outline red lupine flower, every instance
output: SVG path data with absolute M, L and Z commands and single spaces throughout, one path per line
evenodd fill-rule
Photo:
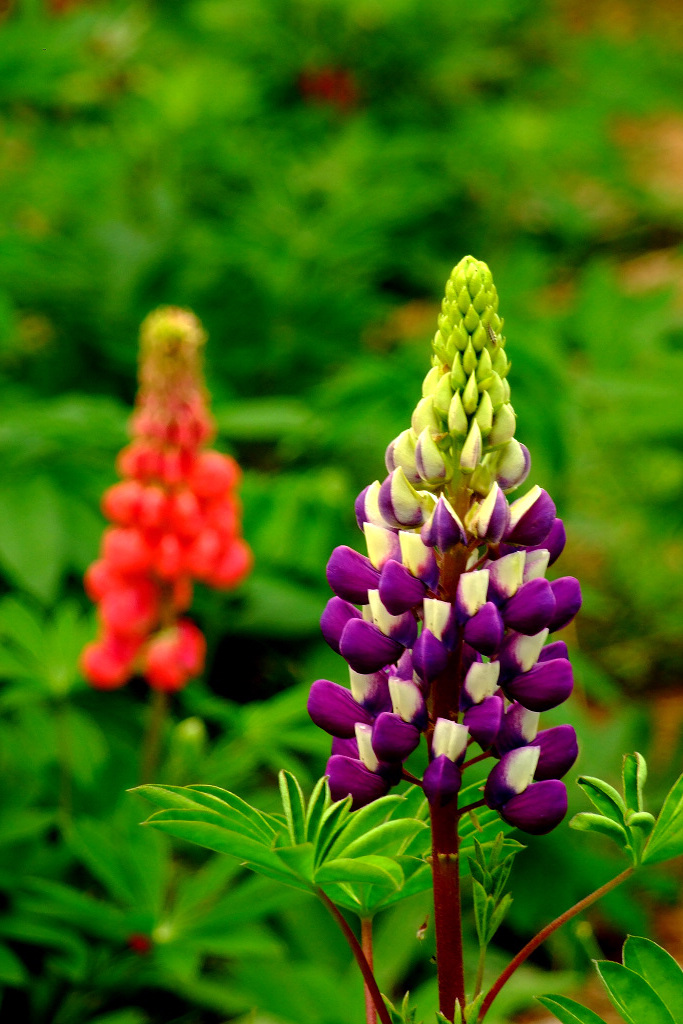
M 240 506 L 235 491 L 242 474 L 233 458 L 205 447 L 214 432 L 201 372 L 201 352 L 205 338 L 200 324 L 190 312 L 170 307 L 152 313 L 142 325 L 139 376 L 140 387 L 131 426 L 132 440 L 118 456 L 117 469 L 123 479 L 108 489 L 102 499 L 102 512 L 113 525 L 104 531 L 100 558 L 87 569 L 84 582 L 87 595 L 98 605 L 101 635 L 82 652 L 81 667 L 88 681 L 100 690 L 123 686 L 135 672 L 141 672 L 153 688 L 171 692 L 180 689 L 203 669 L 206 642 L 199 628 L 183 615 L 191 604 L 194 578 L 223 589 L 236 587 L 251 570 L 251 551 L 240 535 Z

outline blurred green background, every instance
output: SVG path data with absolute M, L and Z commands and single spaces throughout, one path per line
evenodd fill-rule
M 615 780 L 622 752 L 638 748 L 650 756 L 655 797 L 681 770 L 683 638 L 683 21 L 667 0 L 486 0 L 464 5 L 434 0 L 6 0 L 0 3 L 0 758 L 3 782 L 0 827 L 0 978 L 6 1019 L 49 1024 L 220 1024 L 354 1024 L 362 999 L 346 950 L 322 911 L 298 896 L 138 828 L 144 807 L 123 790 L 134 783 L 148 696 L 142 683 L 113 694 L 91 693 L 77 674 L 76 656 L 96 626 L 80 582 L 103 530 L 98 497 L 111 481 L 135 391 L 137 329 L 146 312 L 162 302 L 190 306 L 208 328 L 207 370 L 221 446 L 243 465 L 244 531 L 257 559 L 254 574 L 236 595 L 199 592 L 193 609 L 210 642 L 209 671 L 177 698 L 163 772 L 166 782 L 216 782 L 273 806 L 276 769 L 289 766 L 310 783 L 323 770 L 328 744 L 304 714 L 307 687 L 318 675 L 343 681 L 344 665 L 320 641 L 317 620 L 329 594 L 323 570 L 333 545 L 359 542 L 351 505 L 360 488 L 384 473 L 383 448 L 406 425 L 426 369 L 443 285 L 452 265 L 468 251 L 492 267 L 505 319 L 519 437 L 533 452 L 532 479 L 553 493 L 570 539 L 558 571 L 581 577 L 586 604 L 570 635 L 577 695 L 555 720 L 573 719 L 583 738 L 579 769 Z M 592 925 L 559 933 L 499 1004 L 499 1021 L 528 1006 L 529 993 L 578 984 L 597 948 L 615 955 L 625 932 L 648 928 L 681 955 L 676 877 L 653 872 L 591 916 Z M 533 844 L 518 862 L 515 903 L 501 938 L 501 956 L 613 870 L 607 849 L 564 828 Z M 431 934 L 416 940 L 428 904 L 418 899 L 379 924 L 380 983 L 393 996 L 410 987 L 424 1016 L 434 1000 Z

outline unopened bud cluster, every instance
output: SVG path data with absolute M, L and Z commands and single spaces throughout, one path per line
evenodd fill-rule
M 122 479 L 105 492 L 101 508 L 112 525 L 104 531 L 100 558 L 89 567 L 84 580 L 87 594 L 98 606 L 100 636 L 82 652 L 82 669 L 92 686 L 107 689 L 123 686 L 133 674 L 141 673 L 153 688 L 175 692 L 204 668 L 205 640 L 195 623 L 183 617 L 192 602 L 194 579 L 219 588 L 233 588 L 245 577 L 251 566 L 251 552 L 240 534 L 240 505 L 235 491 L 241 474 L 234 459 L 206 447 L 213 433 L 201 368 L 201 355 L 205 337 L 200 324 L 190 312 L 170 307 L 153 312 L 142 325 L 138 397 L 131 423 L 132 441 L 120 454 L 117 465 Z
M 566 533 L 550 496 L 537 485 L 511 503 L 506 496 L 528 477 L 530 454 L 514 437 L 515 426 L 497 295 L 488 266 L 467 256 L 454 270 L 448 282 L 433 346 L 434 356 L 410 425 L 387 447 L 387 478 L 367 486 L 356 501 L 356 516 L 367 543 L 367 557 L 345 546 L 334 550 L 326 574 L 334 593 L 320 622 L 325 639 L 349 663 L 350 689 L 325 679 L 313 683 L 308 706 L 312 719 L 334 737 L 327 773 L 334 798 L 351 794 L 355 808 L 379 797 L 402 778 L 404 761 L 426 737 L 429 761 L 422 783 L 430 804 L 444 805 L 457 798 L 468 746 L 473 743 L 496 760 L 484 788 L 484 801 L 510 823 L 529 832 L 549 832 L 566 814 L 566 788 L 560 780 L 577 757 L 576 735 L 569 724 L 539 731 L 540 712 L 562 704 L 574 686 L 565 642 L 546 640 L 571 621 L 582 603 L 579 582 L 568 576 L 549 583 L 544 573 L 563 551 Z M 434 690 L 440 693 L 437 712 Z

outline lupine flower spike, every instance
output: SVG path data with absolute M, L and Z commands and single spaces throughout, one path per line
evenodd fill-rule
M 81 663 L 86 678 L 96 688 L 111 689 L 123 686 L 134 673 L 142 674 L 153 689 L 175 692 L 203 669 L 205 642 L 200 629 L 185 615 L 192 601 L 194 580 L 227 590 L 239 585 L 251 568 L 251 552 L 240 534 L 240 513 L 236 489 L 241 475 L 235 460 L 207 447 L 214 432 L 200 365 L 205 336 L 199 322 L 190 311 L 170 307 L 154 311 L 142 324 L 139 369 L 139 391 L 131 424 L 132 442 L 120 453 L 117 465 L 122 479 L 105 492 L 101 508 L 112 525 L 104 531 L 100 558 L 89 567 L 85 577 L 85 590 L 98 607 L 100 634 L 83 652 Z
M 458 795 L 469 763 L 493 759 L 479 802 L 498 812 L 505 822 L 530 834 L 546 833 L 560 823 L 568 807 L 563 777 L 578 756 L 576 734 L 569 724 L 538 731 L 541 712 L 561 705 L 572 692 L 573 678 L 566 645 L 552 636 L 572 620 L 582 603 L 579 582 L 568 576 L 549 582 L 544 574 L 564 550 L 565 532 L 549 493 L 537 485 L 512 500 L 507 497 L 525 481 L 530 469 L 530 452 L 515 437 L 516 419 L 507 378 L 510 367 L 492 274 L 485 263 L 465 256 L 450 275 L 434 340 L 432 362 L 409 425 L 387 446 L 385 479 L 368 484 L 355 501 L 356 518 L 365 537 L 367 556 L 347 547 L 336 548 L 328 563 L 327 578 L 334 593 L 320 622 L 325 639 L 348 663 L 350 686 L 320 679 L 312 685 L 308 707 L 313 721 L 334 737 L 327 773 L 333 799 L 351 796 L 353 809 L 374 801 L 405 777 L 404 762 L 425 738 L 428 763 L 421 783 L 430 805 L 437 956 L 441 1012 L 451 1020 L 456 1000 L 464 1001 L 462 957 L 454 934 L 459 934 Z M 475 742 L 482 752 L 467 760 L 466 751 Z

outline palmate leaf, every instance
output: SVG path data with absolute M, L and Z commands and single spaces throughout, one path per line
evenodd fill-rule
M 643 863 L 657 863 L 683 854 L 683 775 L 674 784 L 666 798 L 644 852 L 643 857 Z
M 674 1024 L 674 1019 L 653 988 L 640 975 L 621 964 L 610 961 L 597 961 L 596 967 L 614 1006 L 629 1024 L 641 1024 L 645 1021 L 649 1024 Z
M 559 995 L 537 997 L 538 1001 L 547 1009 L 552 1012 L 561 1024 L 605 1024 L 604 1019 L 572 999 Z
M 683 1024 L 683 972 L 678 964 L 669 953 L 652 940 L 636 936 L 629 936 L 623 945 L 623 965 L 641 976 L 658 995 L 677 1024 Z

